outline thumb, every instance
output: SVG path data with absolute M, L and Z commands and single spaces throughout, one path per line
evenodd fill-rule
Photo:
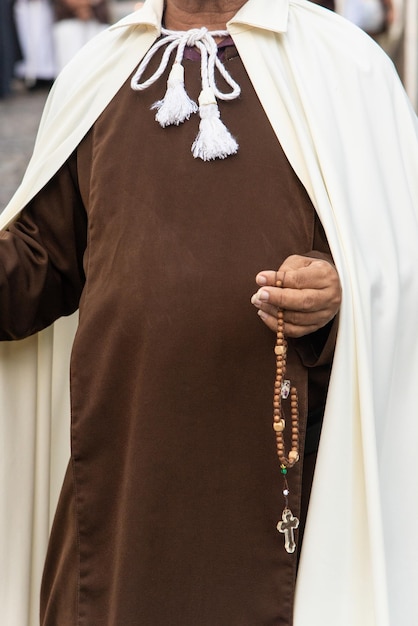
M 299 255 L 292 255 L 287 257 L 279 268 L 278 272 L 285 272 L 295 270 L 297 270 L 308 267 L 313 263 L 311 262 L 317 261 L 317 259 Z

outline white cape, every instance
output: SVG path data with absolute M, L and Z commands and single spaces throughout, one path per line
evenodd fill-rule
M 338 16 L 300 0 L 250 0 L 227 25 L 264 108 L 292 166 L 304 184 L 324 225 L 343 287 L 339 333 L 296 592 L 295 626 L 416 626 L 418 622 L 418 532 L 418 484 L 415 461 L 418 427 L 415 387 L 418 383 L 418 344 L 416 326 L 418 307 L 418 123 L 390 61 L 366 35 Z M 76 320 L 70 317 L 70 331 L 64 319 L 38 335 L 21 342 L 0 345 L 1 439 L 0 602 L 1 622 L 10 626 L 36 625 L 39 583 L 50 523 L 68 456 L 68 348 L 64 337 L 73 333 Z M 144 7 L 90 42 L 61 75 L 47 104 L 33 158 L 23 183 L 1 217 L 4 228 L 64 162 L 159 34 L 163 0 L 148 0 Z

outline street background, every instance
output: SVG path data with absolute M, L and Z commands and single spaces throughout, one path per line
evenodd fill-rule
M 13 93 L 8 97 L 0 100 L 0 212 L 2 211 L 16 190 L 21 180 L 31 156 L 41 115 L 47 96 L 47 90 L 28 91 L 22 84 L 16 81 L 13 86 Z M 112 16 L 114 22 L 131 12 L 134 8 L 134 2 L 114 0 L 112 7 Z
M 27 92 L 23 87 L 16 87 L 12 96 L 0 101 L 0 144 L 1 148 L 0 161 L 0 212 L 5 207 L 19 184 L 31 155 L 41 114 L 46 98 L 46 91 Z

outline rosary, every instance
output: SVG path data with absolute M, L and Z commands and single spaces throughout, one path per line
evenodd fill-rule
M 276 360 L 276 374 L 274 386 L 273 413 L 273 428 L 275 432 L 277 454 L 280 464 L 280 470 L 283 477 L 283 492 L 285 503 L 282 518 L 277 525 L 277 530 L 284 534 L 285 544 L 285 550 L 289 553 L 293 553 L 296 547 L 294 531 L 299 525 L 299 519 L 294 516 L 288 505 L 288 497 L 290 492 L 287 480 L 287 472 L 299 461 L 299 418 L 297 388 L 291 386 L 290 380 L 284 378 L 286 372 L 287 350 L 287 343 L 284 336 L 284 324 L 283 311 L 279 309 L 277 316 L 277 330 L 275 350 Z M 281 402 L 290 396 L 291 418 L 291 449 L 287 456 L 285 450 L 284 433 L 286 424 L 284 411 Z M 276 280 L 276 287 L 282 287 L 282 280 Z

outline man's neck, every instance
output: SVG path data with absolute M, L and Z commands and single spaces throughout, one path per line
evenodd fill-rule
M 167 29 L 183 31 L 204 26 L 211 30 L 224 30 L 228 21 L 232 18 L 247 0 L 166 0 L 164 19 L 164 24 Z

